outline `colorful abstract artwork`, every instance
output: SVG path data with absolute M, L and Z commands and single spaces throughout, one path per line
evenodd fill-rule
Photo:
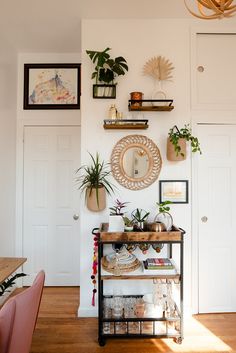
M 80 109 L 80 64 L 25 64 L 24 69 L 24 109 Z

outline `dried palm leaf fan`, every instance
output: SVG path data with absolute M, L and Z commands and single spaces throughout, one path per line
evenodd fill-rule
M 196 17 L 202 19 L 219 19 L 225 17 L 232 17 L 233 14 L 236 10 L 236 5 L 232 5 L 234 0 L 197 0 L 197 4 L 198 8 L 200 14 L 197 14 L 192 11 L 187 4 L 187 0 L 184 0 L 185 4 L 186 7 L 191 14 Z M 208 13 L 205 11 L 213 11 L 213 13 Z
M 170 81 L 172 78 L 172 70 L 174 69 L 173 65 L 169 60 L 164 57 L 160 56 L 156 56 L 147 61 L 143 68 L 143 73 L 150 76 L 154 78 L 156 87 L 153 92 L 152 95 L 152 99 L 166 99 L 166 95 L 163 91 L 162 89 L 162 85 L 161 85 L 163 81 Z M 151 104 L 156 105 L 154 102 Z M 158 105 L 162 104 L 160 103 L 156 104 Z M 164 105 L 167 103 L 163 103 Z
M 154 57 L 147 61 L 148 62 L 144 65 L 143 72 L 145 75 L 149 75 L 153 77 L 155 79 L 159 81 L 170 80 L 172 77 L 171 72 L 174 68 L 169 60 L 164 57 L 160 56 L 156 56 L 158 57 Z

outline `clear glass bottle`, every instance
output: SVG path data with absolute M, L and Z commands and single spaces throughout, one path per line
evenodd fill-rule
M 108 118 L 111 119 L 116 119 L 117 117 L 117 109 L 115 105 L 116 104 L 112 104 L 109 109 L 108 114 Z

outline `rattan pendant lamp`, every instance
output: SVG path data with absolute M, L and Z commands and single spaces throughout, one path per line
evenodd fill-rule
M 198 14 L 191 10 L 188 4 L 188 0 L 184 0 L 185 4 L 186 7 L 191 14 L 196 17 L 202 19 L 220 19 L 224 17 L 231 17 L 236 10 L 236 6 L 234 3 L 235 0 L 196 0 L 199 12 L 199 14 Z

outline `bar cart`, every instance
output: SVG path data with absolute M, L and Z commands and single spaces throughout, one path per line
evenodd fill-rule
M 104 346 L 108 338 L 169 338 L 173 338 L 176 343 L 181 344 L 183 339 L 183 274 L 184 252 L 184 236 L 185 232 L 183 229 L 173 226 L 171 231 L 157 232 L 137 232 L 133 231 L 129 232 L 109 232 L 108 224 L 105 223 L 101 225 L 99 232 L 98 251 L 98 311 L 99 315 L 98 320 L 98 341 L 100 346 Z M 146 280 L 148 279 L 159 282 L 167 286 L 171 285 L 178 286 L 178 301 L 174 303 L 174 314 L 169 315 L 164 311 L 156 317 L 152 315 L 151 316 L 145 315 L 141 317 L 123 315 L 118 318 L 113 315 L 107 316 L 104 310 L 104 304 L 111 296 L 104 295 L 104 282 L 112 280 Z M 144 244 L 165 244 L 167 247 L 167 255 L 169 259 L 172 259 L 173 246 L 177 246 L 179 254 L 178 265 L 176 265 L 174 271 L 166 272 L 160 271 L 147 273 L 141 268 L 131 273 L 116 275 L 106 272 L 102 267 L 103 250 L 104 245 L 111 244 L 119 245 L 120 244 Z M 123 301 L 138 301 L 143 295 L 123 295 Z

